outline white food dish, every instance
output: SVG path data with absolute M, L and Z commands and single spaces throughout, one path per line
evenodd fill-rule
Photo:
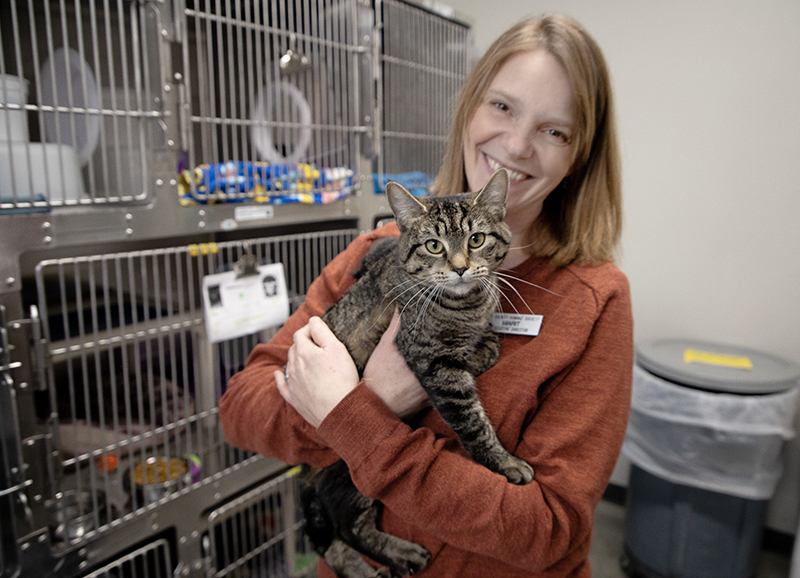
M 27 142 L 29 138 L 26 110 L 20 109 L 10 110 L 4 106 L 0 113 L 0 141 L 7 142 Z M 4 104 L 24 105 L 27 103 L 28 83 L 24 78 L 0 73 L 0 101 Z
M 148 167 L 144 164 L 148 154 L 144 137 L 140 129 L 144 121 L 140 118 L 131 118 L 119 115 L 103 115 L 101 127 L 102 131 L 98 147 L 92 158 L 91 168 L 95 190 L 93 192 L 101 197 L 106 194 L 124 196 L 128 195 L 139 196 L 145 195 Z M 101 87 L 102 109 L 126 110 L 126 106 L 136 106 L 136 95 L 132 92 L 126 96 L 125 89 Z M 87 173 L 87 188 L 91 184 Z
M 18 143 L 0 142 L 0 198 L 5 202 L 32 202 L 38 200 L 47 200 L 54 203 L 79 200 L 84 194 L 84 185 L 78 156 L 72 146 L 47 143 Z
M 274 164 L 287 163 L 298 163 L 305 159 L 306 153 L 311 141 L 311 112 L 310 107 L 302 92 L 295 86 L 287 82 L 280 81 L 271 85 L 266 85 L 259 91 L 255 108 L 253 112 L 253 119 L 257 124 L 252 130 L 252 142 L 262 159 Z M 300 123 L 299 138 L 293 145 L 291 152 L 285 156 L 276 148 L 272 136 L 273 127 L 262 124 L 271 121 Z M 272 118 L 277 111 L 284 118 Z M 287 129 L 287 133 L 295 133 L 296 128 Z
M 92 69 L 74 49 L 61 47 L 53 52 L 40 69 L 42 105 L 75 109 L 91 109 L 98 110 L 100 106 L 100 98 L 96 81 Z M 88 162 L 97 146 L 100 129 L 100 117 L 98 112 L 65 112 L 44 112 L 45 135 L 48 142 L 68 144 L 75 147 L 82 166 Z

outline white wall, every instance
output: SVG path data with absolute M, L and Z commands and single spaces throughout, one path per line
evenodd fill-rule
M 608 60 L 615 88 L 624 165 L 625 228 L 621 266 L 630 279 L 633 295 L 636 341 L 668 337 L 694 338 L 750 347 L 800 363 L 800 31 L 800 4 L 794 0 L 674 0 L 670 2 L 567 0 L 503 0 L 501 8 L 486 9 L 485 0 L 444 0 L 471 21 L 477 49 L 482 54 L 496 36 L 524 16 L 561 12 L 577 18 L 598 41 Z M 770 510 L 768 526 L 794 534 L 800 490 L 800 442 L 788 445 L 786 473 Z M 626 480 L 624 463 L 615 474 L 615 481 Z

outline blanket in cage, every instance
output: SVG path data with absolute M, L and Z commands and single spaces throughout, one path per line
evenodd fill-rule
M 317 168 L 312 164 L 274 164 L 259 162 L 230 161 L 223 163 L 198 165 L 194 170 L 180 170 L 179 187 L 180 202 L 184 205 L 250 202 L 276 204 L 296 203 L 315 204 L 325 204 L 345 198 L 354 190 L 353 177 L 354 171 L 347 167 Z

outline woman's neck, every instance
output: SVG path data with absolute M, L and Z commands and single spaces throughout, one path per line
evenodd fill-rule
M 519 233 L 512 229 L 512 235 L 508 253 L 502 265 L 502 269 L 511 269 L 522 263 L 529 258 L 525 240 L 526 235 L 523 233 Z
M 501 267 L 503 269 L 511 269 L 522 263 L 529 258 L 528 254 L 522 248 L 515 245 L 512 240 L 512 245 Z
M 528 250 L 526 239 L 528 229 L 541 210 L 541 204 L 537 210 L 533 211 L 533 218 L 530 217 L 530 211 L 525 218 L 514 218 L 521 213 L 515 211 L 516 214 L 507 213 L 505 220 L 511 231 L 512 235 L 511 241 L 508 253 L 502 265 L 502 269 L 511 269 L 522 263 L 529 258 Z

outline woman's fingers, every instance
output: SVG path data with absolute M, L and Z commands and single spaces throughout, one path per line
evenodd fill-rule
M 312 317 L 307 325 L 295 332 L 292 344 L 288 352 L 285 374 L 278 371 L 274 372 L 277 387 L 284 400 L 297 410 L 311 426 L 317 427 L 327 415 L 358 383 L 359 379 L 357 370 L 345 346 L 341 343 L 320 318 Z
M 306 327 L 308 330 L 309 338 L 318 346 L 322 348 L 342 346 L 342 344 L 322 319 L 318 317 L 311 317 Z

